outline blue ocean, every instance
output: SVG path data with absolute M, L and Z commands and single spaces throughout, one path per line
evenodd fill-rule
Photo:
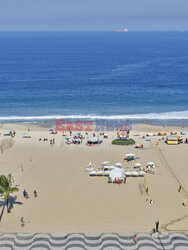
M 64 118 L 72 118 L 137 119 L 188 119 L 188 32 L 0 32 L 0 120 L 30 120 Z

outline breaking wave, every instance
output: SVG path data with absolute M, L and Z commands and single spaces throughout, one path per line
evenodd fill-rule
M 53 115 L 33 116 L 0 116 L 0 121 L 25 121 L 44 120 L 63 119 L 87 119 L 94 120 L 98 119 L 111 120 L 127 119 L 134 120 L 141 120 L 145 119 L 154 120 L 188 120 L 188 111 L 172 111 L 174 112 L 154 113 L 137 114 L 119 115 L 70 115 Z

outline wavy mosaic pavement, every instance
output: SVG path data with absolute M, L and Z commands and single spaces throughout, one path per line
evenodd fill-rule
M 151 250 L 155 249 L 164 250 L 171 250 L 175 249 L 180 250 L 184 250 L 188 249 L 188 233 L 164 233 L 159 236 L 161 237 L 153 237 L 149 234 L 137 234 L 138 243 L 136 245 L 133 241 L 134 235 L 132 234 L 103 233 L 98 234 L 96 233 L 89 233 L 85 234 L 77 233 L 69 234 L 57 233 L 45 234 L 39 233 L 35 234 L 17 233 L 0 233 L 0 249 L 7 250 L 16 250 L 21 249 L 28 250 L 32 249 L 39 250 L 47 249 L 51 250 L 60 249 L 79 249 L 90 250 L 88 249 L 97 250 L 114 250 L 112 249 L 133 250 L 139 249 L 146 250 Z

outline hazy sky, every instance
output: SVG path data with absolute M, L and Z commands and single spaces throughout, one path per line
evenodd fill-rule
M 188 0 L 0 0 L 0 30 L 112 30 L 122 28 L 127 28 L 130 30 L 188 30 Z

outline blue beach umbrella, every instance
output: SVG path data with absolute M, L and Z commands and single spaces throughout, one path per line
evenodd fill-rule
M 52 129 L 48 130 L 52 132 L 54 130 Z

